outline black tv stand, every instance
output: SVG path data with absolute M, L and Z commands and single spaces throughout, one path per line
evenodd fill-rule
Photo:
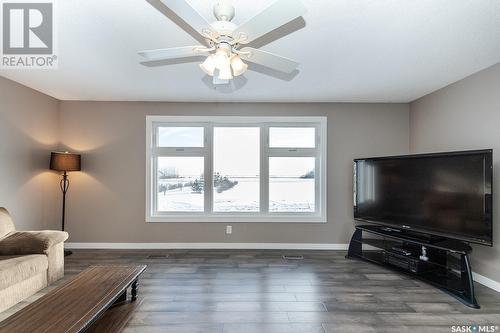
M 444 238 L 422 237 L 418 234 L 377 225 L 358 225 L 351 239 L 348 252 L 346 258 L 359 259 L 384 266 L 426 282 L 442 290 L 472 308 L 481 308 L 474 297 L 474 287 L 469 259 L 472 249 L 466 242 Z M 426 248 L 426 256 L 421 260 L 422 247 Z M 363 232 L 376 237 L 377 238 L 365 238 Z M 370 250 L 362 245 L 371 245 Z

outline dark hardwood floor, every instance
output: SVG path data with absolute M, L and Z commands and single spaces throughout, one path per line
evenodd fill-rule
M 61 282 L 73 276 L 90 265 L 101 264 L 145 264 L 149 266 L 140 279 L 139 296 L 142 301 L 124 332 L 201 333 L 272 333 L 389 332 L 451 332 L 451 325 L 487 325 L 500 326 L 500 294 L 476 283 L 477 298 L 482 307 L 479 311 L 471 309 L 433 287 L 368 263 L 344 259 L 345 251 L 272 251 L 248 250 L 242 251 L 188 250 L 76 250 L 66 260 L 66 276 Z M 52 286 L 1 314 L 0 320 L 10 315 L 52 288 Z M 282 254 L 299 254 L 304 256 L 303 260 L 283 260 Z

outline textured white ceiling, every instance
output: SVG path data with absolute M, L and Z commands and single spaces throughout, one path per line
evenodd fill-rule
M 59 69 L 50 71 L 36 70 L 1 70 L 0 74 L 62 100 L 100 100 L 175 101 L 329 102 L 333 101 L 356 102 L 408 102 L 496 63 L 500 62 L 500 0 L 303 0 L 308 11 L 303 20 L 297 20 L 257 41 L 256 45 L 263 49 L 297 60 L 301 63 L 298 73 L 293 77 L 288 77 L 257 68 L 235 81 L 235 85 L 216 92 L 195 62 L 155 67 L 147 67 L 140 64 L 141 58 L 135 53 L 140 50 L 191 45 L 198 44 L 194 38 L 153 7 L 157 0 L 59 0 L 58 7 Z M 273 0 L 235 0 L 236 16 L 233 22 L 238 24 L 256 14 Z M 191 4 L 211 21 L 213 0 L 190 0 Z

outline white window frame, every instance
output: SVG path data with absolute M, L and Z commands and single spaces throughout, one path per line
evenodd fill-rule
M 146 222 L 218 222 L 222 223 L 253 222 L 287 222 L 310 223 L 327 223 L 327 117 L 252 117 L 218 116 L 213 117 L 199 116 L 146 116 Z M 213 127 L 260 127 L 260 195 L 259 200 L 260 212 L 213 212 Z M 204 212 L 158 212 L 156 208 L 157 185 L 157 174 L 156 161 L 158 156 L 204 156 Z M 315 212 L 269 212 L 269 157 L 316 157 L 315 174 Z M 204 127 L 205 144 L 203 148 L 195 148 L 173 147 L 165 148 L 156 146 L 156 139 L 157 128 L 170 126 L 183 127 Z M 316 148 L 269 148 L 269 131 L 269 127 L 316 127 Z

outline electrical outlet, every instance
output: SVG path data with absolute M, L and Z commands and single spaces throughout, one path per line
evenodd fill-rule
M 232 227 L 231 225 L 227 225 L 226 228 L 226 234 L 232 234 Z

